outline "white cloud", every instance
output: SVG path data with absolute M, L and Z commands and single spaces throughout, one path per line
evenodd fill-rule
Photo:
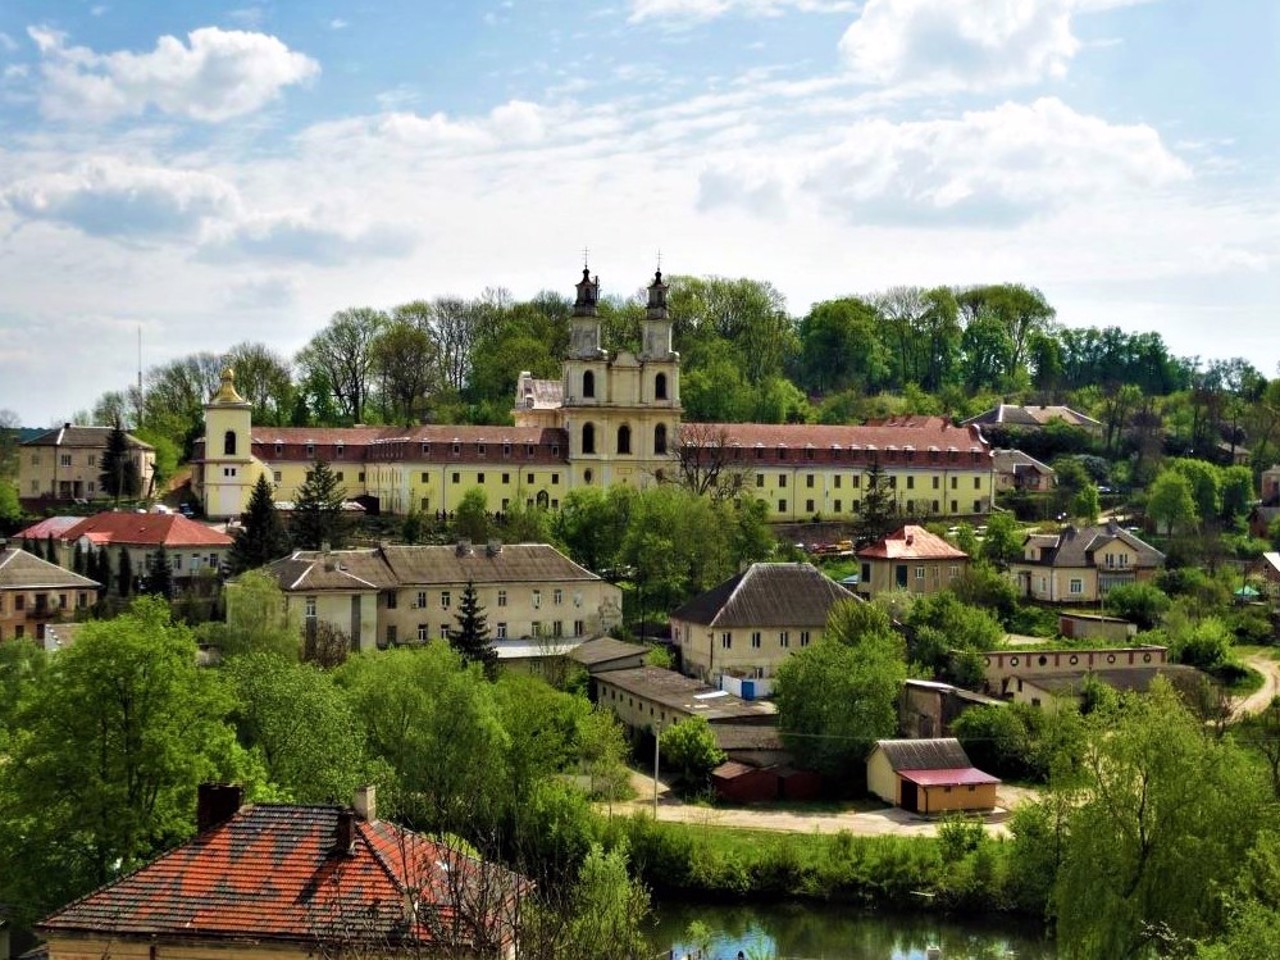
M 195 120 L 217 122 L 254 112 L 279 96 L 284 87 L 309 81 L 319 73 L 319 65 L 308 56 L 291 50 L 277 38 L 265 34 L 208 27 L 189 32 L 186 43 L 173 36 L 161 36 L 152 52 L 137 54 L 126 50 L 102 55 L 84 47 L 68 46 L 65 34 L 43 27 L 29 27 L 28 32 L 44 58 L 41 109 L 45 116 L 65 120 L 106 120 L 123 115 L 139 115 L 149 108 Z
M 1056 98 L 1042 98 L 1029 105 L 1007 103 L 990 110 L 966 112 L 958 118 L 896 123 L 874 117 L 851 124 L 836 143 L 817 148 L 810 142 L 790 155 L 775 153 L 768 161 L 749 155 L 735 164 L 712 166 L 701 175 L 700 204 L 705 208 L 736 204 L 763 216 L 784 207 L 779 195 L 816 199 L 823 209 L 860 224 L 1007 226 L 1062 208 L 1066 203 L 1158 189 L 1191 178 L 1191 168 L 1166 148 L 1157 132 L 1147 125 L 1118 125 L 1078 113 Z
M 40 175 L 19 181 L 6 189 L 0 197 L 11 210 L 29 220 L 46 221 L 68 226 L 91 236 L 115 238 L 137 242 L 197 237 L 207 220 L 237 216 L 240 201 L 234 187 L 215 176 L 201 172 L 129 165 L 114 159 L 104 158 L 83 163 L 72 172 Z
M 317 125 L 308 131 L 304 139 L 311 142 L 335 139 L 340 142 L 358 142 L 373 137 L 412 147 L 451 149 L 490 149 L 506 144 L 529 144 L 544 140 L 552 124 L 549 108 L 530 101 L 514 99 L 490 109 L 485 115 L 453 118 L 443 112 L 426 115 L 400 110 L 378 115 Z M 413 92 L 397 90 L 378 95 L 379 103 L 397 105 L 417 97 Z
M 415 244 L 415 237 L 406 229 L 384 224 L 355 229 L 330 227 L 327 217 L 313 210 L 248 218 L 204 246 L 199 258 L 210 263 L 241 261 L 254 262 L 298 262 L 330 267 L 343 265 L 358 260 L 400 258 L 411 252 Z
M 729 14 L 739 14 L 749 16 L 777 16 L 790 9 L 802 12 L 825 13 L 851 11 L 857 5 L 849 0 L 631 0 L 630 21 L 659 20 L 694 22 L 705 21 Z
M 336 31 L 344 29 L 349 25 L 348 21 L 340 18 L 334 18 L 330 20 L 328 25 L 330 29 Z
M 229 308 L 244 310 L 270 310 L 291 306 L 296 302 L 298 293 L 297 283 L 291 277 L 274 275 L 266 275 L 233 282 L 224 293 L 224 301 Z

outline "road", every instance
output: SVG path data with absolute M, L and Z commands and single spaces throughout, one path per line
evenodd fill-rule
M 1246 714 L 1257 713 L 1266 708 L 1275 696 L 1280 695 L 1280 662 L 1268 654 L 1248 654 L 1244 659 L 1245 663 L 1263 675 L 1264 682 L 1261 688 L 1253 693 L 1239 700 L 1232 706 L 1232 719 L 1238 719 Z
M 859 836 L 936 836 L 938 822 L 900 809 L 887 807 L 869 811 L 819 812 L 746 807 L 732 808 L 711 807 L 685 803 L 673 794 L 667 785 L 659 781 L 658 821 L 788 832 L 833 834 L 843 831 Z M 1033 793 L 1025 788 L 1002 786 L 998 794 L 1001 808 L 986 817 L 986 831 L 993 836 L 1007 836 L 1007 811 Z M 652 812 L 653 779 L 641 773 L 633 772 L 632 780 L 637 792 L 637 800 L 612 805 L 613 814 L 628 815 L 636 811 Z

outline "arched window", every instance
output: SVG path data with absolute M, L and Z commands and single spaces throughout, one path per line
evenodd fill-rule
M 654 454 L 663 455 L 667 453 L 667 428 L 664 423 L 660 423 L 655 426 L 654 433 Z
M 624 424 L 618 427 L 617 436 L 617 454 L 631 454 L 631 430 L 629 425 Z
M 590 485 L 593 481 L 593 472 L 590 468 L 584 471 L 584 480 L 585 484 Z
M 232 430 L 227 430 L 224 435 L 224 455 L 228 456 L 232 456 L 236 455 L 237 442 L 236 433 Z
M 595 398 L 595 379 L 593 371 L 588 370 L 583 373 L 582 378 L 582 396 L 585 398 Z
M 665 373 L 658 373 L 655 378 L 655 398 L 659 400 L 664 400 L 668 399 L 667 390 L 667 378 Z
M 582 452 L 585 454 L 595 454 L 595 428 L 593 423 L 585 423 L 582 429 Z

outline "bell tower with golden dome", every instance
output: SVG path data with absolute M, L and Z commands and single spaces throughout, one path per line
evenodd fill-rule
M 205 406 L 205 446 L 203 459 L 199 464 L 199 492 L 206 515 L 211 518 L 237 518 L 244 510 L 262 466 L 252 455 L 252 405 L 241 396 L 235 388 L 234 371 L 228 367 L 222 372 L 220 388 Z

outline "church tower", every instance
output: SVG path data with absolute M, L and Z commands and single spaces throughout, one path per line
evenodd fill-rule
M 252 456 L 251 415 L 252 405 L 239 395 L 235 387 L 233 369 L 227 368 L 221 373 L 221 387 L 205 407 L 205 430 L 204 457 L 200 466 L 202 475 L 201 494 L 206 515 L 211 518 L 237 517 L 244 511 L 261 466 Z

